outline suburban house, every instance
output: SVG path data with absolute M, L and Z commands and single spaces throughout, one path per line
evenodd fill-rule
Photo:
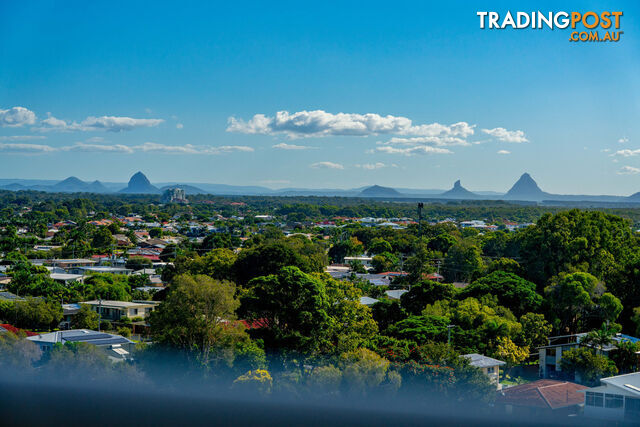
M 96 264 L 96 261 L 91 259 L 49 259 L 44 261 L 44 265 L 55 267 L 59 267 L 67 270 L 71 268 L 82 267 L 87 267 Z
M 499 367 L 505 365 L 507 362 L 502 361 L 476 353 L 466 354 L 461 356 L 469 360 L 469 365 L 481 369 L 483 373 L 489 377 L 491 382 L 497 386 L 495 387 L 499 390 L 502 388 L 499 382 Z
M 67 285 L 74 282 L 82 282 L 85 276 L 77 274 L 61 273 L 51 273 L 50 278 L 57 282 L 62 284 Z
M 570 382 L 544 379 L 525 384 L 504 388 L 498 394 L 495 401 L 496 407 L 502 407 L 506 413 L 517 415 L 553 416 L 555 418 L 562 415 L 576 414 L 584 401 L 584 395 L 580 392 L 588 387 Z
M 359 262 L 366 268 L 367 268 L 371 267 L 371 263 L 373 259 L 373 257 L 365 256 L 347 256 L 349 257 L 344 257 L 344 264 L 348 264 L 353 261 L 354 262 Z
M 588 417 L 611 420 L 624 421 L 640 421 L 640 372 L 627 374 L 600 379 L 600 386 L 584 389 L 585 397 L 584 415 Z
M 366 296 L 362 296 L 361 298 L 360 296 L 360 304 L 367 306 L 371 306 L 380 301 L 377 299 Z
M 129 275 L 134 271 L 131 269 L 122 267 L 102 266 L 94 266 L 90 267 L 80 267 L 68 269 L 70 273 L 83 275 L 91 273 L 103 273 L 116 274 Z
M 106 353 L 109 358 L 113 361 L 121 361 L 131 358 L 131 353 L 135 347 L 135 343 L 127 338 L 117 335 L 84 329 L 59 331 L 27 337 L 26 339 L 36 344 L 41 350 L 43 354 L 49 352 L 55 344 L 76 343 L 84 343 L 96 346 Z
M 539 373 L 541 378 L 562 378 L 561 360 L 563 352 L 572 349 L 585 345 L 581 341 L 587 336 L 587 332 L 578 334 L 550 337 L 548 339 L 548 345 L 539 347 Z M 627 341 L 635 343 L 640 342 L 640 339 L 628 335 L 617 333 L 612 339 L 612 344 L 607 345 L 597 351 L 606 355 L 615 350 L 617 343 Z
M 90 306 L 94 311 L 98 312 L 103 320 L 117 321 L 124 317 L 131 318 L 139 317 L 146 318 L 148 315 L 159 303 L 154 301 L 134 302 L 119 301 L 99 300 L 80 302 L 81 303 Z

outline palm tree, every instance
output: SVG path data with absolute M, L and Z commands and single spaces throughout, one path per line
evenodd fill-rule
M 597 353 L 599 353 L 608 345 L 613 344 L 613 338 L 616 334 L 616 330 L 605 323 L 603 323 L 600 329 L 594 330 L 589 332 L 579 343 L 596 348 Z

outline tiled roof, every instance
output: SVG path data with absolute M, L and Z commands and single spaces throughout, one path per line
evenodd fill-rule
M 580 404 L 584 402 L 584 394 L 578 392 L 588 387 L 574 383 L 545 379 L 503 389 L 496 399 L 496 403 L 508 404 L 510 405 L 554 409 Z

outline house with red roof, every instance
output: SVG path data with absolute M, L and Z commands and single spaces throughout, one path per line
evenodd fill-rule
M 498 408 L 504 408 L 505 413 L 520 415 L 547 415 L 560 416 L 574 414 L 584 405 L 584 393 L 580 393 L 588 387 L 573 382 L 543 379 L 529 383 L 505 388 L 498 393 L 495 403 Z

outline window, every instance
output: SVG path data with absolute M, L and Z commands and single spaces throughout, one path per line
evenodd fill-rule
M 496 368 L 492 367 L 488 367 L 487 369 L 487 373 L 490 374 L 494 373 L 494 369 Z
M 586 406 L 601 407 L 603 407 L 603 393 L 586 392 L 585 403 Z
M 623 395 L 607 394 L 605 396 L 605 407 L 608 408 L 616 409 L 624 407 L 623 406 Z

